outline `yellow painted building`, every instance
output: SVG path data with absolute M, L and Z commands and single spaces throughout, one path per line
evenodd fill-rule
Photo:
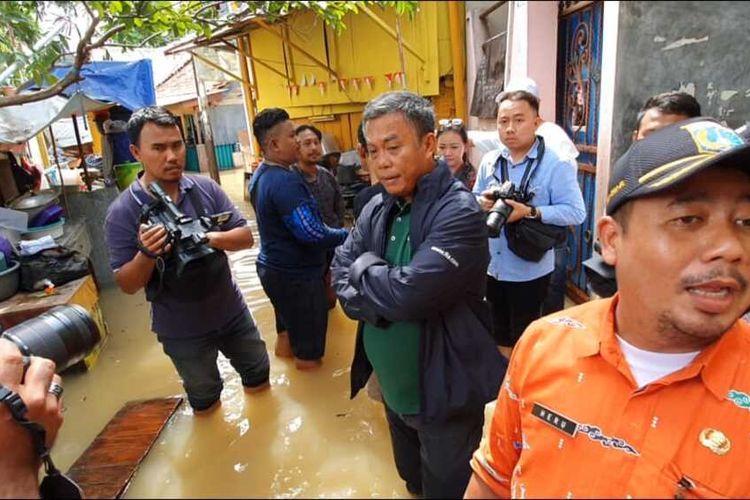
M 280 107 L 287 110 L 296 123 L 313 122 L 318 128 L 337 137 L 343 151 L 356 145 L 356 132 L 365 103 L 374 97 L 389 90 L 407 89 L 431 98 L 435 104 L 439 119 L 456 116 L 453 87 L 453 54 L 464 55 L 463 2 L 421 1 L 414 17 L 402 16 L 398 22 L 394 11 L 373 6 L 355 15 L 349 14 L 344 19 L 347 28 L 337 33 L 311 12 L 298 12 L 273 25 L 255 20 L 246 32 L 249 36 L 249 71 L 255 83 L 255 107 L 249 115 L 268 107 Z M 401 34 L 405 78 L 401 78 L 402 68 L 397 32 L 400 28 Z M 463 60 L 460 60 L 460 78 L 463 82 Z M 450 16 L 459 17 L 452 24 Z M 458 44 L 459 51 L 454 50 L 453 44 Z

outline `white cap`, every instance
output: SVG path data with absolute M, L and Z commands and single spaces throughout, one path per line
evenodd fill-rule
M 507 92 L 520 91 L 524 91 L 530 93 L 538 99 L 540 98 L 539 93 L 538 87 L 536 83 L 533 79 L 526 77 L 513 80 L 511 80 L 507 86 L 503 90 L 496 98 L 495 101 L 499 104 L 499 98 L 503 93 Z

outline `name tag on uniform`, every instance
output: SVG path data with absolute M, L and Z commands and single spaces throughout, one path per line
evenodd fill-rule
M 537 403 L 534 403 L 531 412 L 532 415 L 538 418 L 547 424 L 564 433 L 574 438 L 578 430 L 578 423 L 569 418 L 564 416 Z

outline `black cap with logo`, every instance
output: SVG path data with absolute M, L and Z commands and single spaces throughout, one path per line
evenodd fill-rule
M 607 213 L 612 214 L 627 201 L 665 190 L 710 167 L 731 162 L 739 166 L 747 166 L 750 170 L 750 144 L 746 144 L 737 133 L 710 118 L 698 117 L 673 124 L 657 131 L 632 145 L 616 163 L 611 173 L 607 201 Z

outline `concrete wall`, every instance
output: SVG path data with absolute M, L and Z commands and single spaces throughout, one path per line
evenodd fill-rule
M 533 1 L 528 3 L 528 61 L 527 76 L 535 80 L 539 88 L 540 94 L 540 113 L 543 119 L 554 122 L 556 118 L 556 90 L 558 9 L 558 1 Z
M 620 2 L 617 72 L 615 91 L 613 145 L 613 158 L 619 157 L 629 146 L 631 132 L 635 126 L 637 111 L 648 98 L 655 94 L 672 90 L 684 90 L 694 95 L 701 105 L 704 115 L 713 116 L 735 128 L 750 119 L 750 62 L 746 49 L 750 43 L 750 31 L 746 25 L 750 16 L 750 3 L 743 2 L 659 1 Z
M 97 283 L 102 288 L 116 286 L 115 280 L 109 264 L 109 257 L 106 242 L 104 222 L 109 205 L 116 199 L 119 194 L 117 188 L 111 187 L 88 192 L 81 192 L 74 188 L 66 188 L 66 196 L 70 217 L 77 220 L 84 220 L 92 245 L 91 258 Z
M 510 82 L 517 78 L 529 77 L 535 80 L 540 91 L 540 114 L 546 121 L 555 121 L 556 115 L 555 105 L 556 93 L 557 43 L 558 1 L 513 1 L 511 8 L 510 36 L 508 50 L 507 81 Z
M 488 1 L 465 1 L 466 13 L 465 19 L 466 25 L 466 65 L 467 87 L 467 106 L 470 110 L 474 94 L 474 90 L 477 74 L 477 69 L 481 62 L 483 54 L 482 46 L 484 42 L 492 37 L 505 32 L 507 37 L 508 23 L 509 3 L 507 2 L 486 16 L 484 20 L 480 19 L 480 14 L 498 2 L 490 0 Z M 475 117 L 469 117 L 469 128 L 473 130 L 495 130 L 495 119 L 482 119 Z

